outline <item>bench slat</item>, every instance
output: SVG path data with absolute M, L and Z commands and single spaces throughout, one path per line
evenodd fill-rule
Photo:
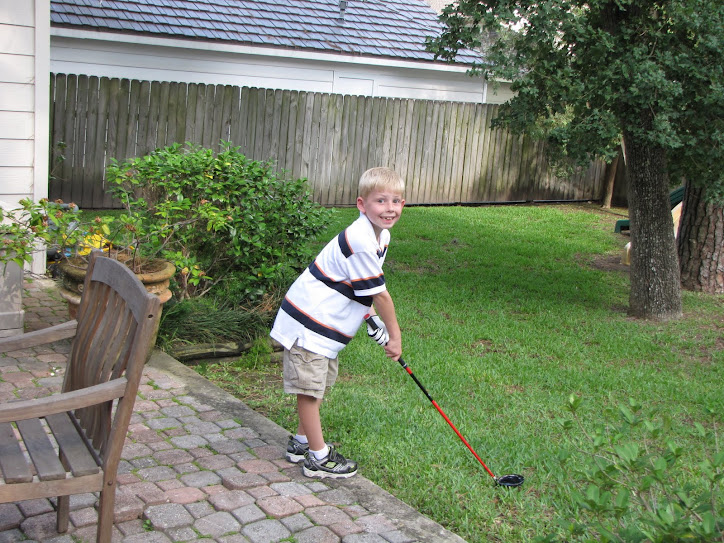
M 38 477 L 41 481 L 64 479 L 66 476 L 66 472 L 59 460 L 58 455 L 39 419 L 35 418 L 16 422 L 32 461 L 35 466 Z
M 18 443 L 11 424 L 9 423 L 0 423 L 0 467 L 4 475 L 5 482 L 9 484 L 28 482 L 32 481 L 33 477 L 26 458 L 21 449 Z
M 45 417 L 65 459 L 71 471 L 75 477 L 79 477 L 83 475 L 90 475 L 99 471 L 98 465 L 88 449 L 85 439 L 78 431 L 78 429 L 70 418 L 67 413 L 59 413 Z
M 84 439 L 79 433 L 75 425 L 66 412 L 45 417 L 59 446 L 65 460 L 68 464 L 74 476 L 81 476 L 93 474 L 99 472 L 99 467 L 89 450 Z

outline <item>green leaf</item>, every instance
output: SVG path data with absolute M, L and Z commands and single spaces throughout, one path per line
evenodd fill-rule
M 640 451 L 638 445 L 634 443 L 625 443 L 620 445 L 615 446 L 614 449 L 617 455 L 623 460 L 628 463 L 634 462 L 639 456 Z
M 570 394 L 568 398 L 567 408 L 572 412 L 575 412 L 579 407 L 582 401 L 581 397 L 577 396 L 574 394 Z

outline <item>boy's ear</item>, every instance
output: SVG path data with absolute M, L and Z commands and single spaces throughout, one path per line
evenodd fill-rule
M 364 199 L 362 197 L 358 197 L 356 201 L 356 204 L 358 209 L 361 213 L 365 213 Z

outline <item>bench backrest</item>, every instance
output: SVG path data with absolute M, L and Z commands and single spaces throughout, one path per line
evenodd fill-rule
M 125 437 L 125 430 L 131 415 L 143 368 L 153 346 L 161 311 L 158 297 L 149 293 L 127 266 L 95 250 L 90 259 L 77 316 L 77 331 L 70 353 L 63 388 L 66 392 L 125 378 L 126 382 L 125 394 L 118 401 L 113 413 L 114 402 L 110 401 L 94 406 L 76 410 L 75 417 L 105 465 L 111 456 L 117 463 Z

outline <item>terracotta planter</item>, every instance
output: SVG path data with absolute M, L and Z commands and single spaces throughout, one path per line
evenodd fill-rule
M 71 319 L 76 318 L 77 310 L 79 305 L 86 273 L 86 263 L 80 259 L 64 259 L 58 265 L 62 281 L 60 296 L 68 302 L 69 315 Z M 135 274 L 150 293 L 158 295 L 162 304 L 171 299 L 172 293 L 169 288 L 171 279 L 176 271 L 175 265 L 169 261 L 157 259 L 148 262 L 144 267 L 143 271 Z

